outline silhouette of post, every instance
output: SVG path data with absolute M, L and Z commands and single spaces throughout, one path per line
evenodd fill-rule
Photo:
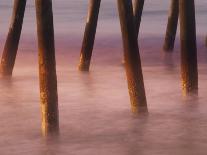
M 182 83 L 183 89 L 186 93 L 193 92 L 197 92 L 198 86 L 198 78 L 197 59 L 197 54 L 196 35 L 196 31 L 195 12 L 195 7 L 194 0 L 179 0 L 180 23 L 180 29 L 181 49 L 181 63 Z
M 134 0 L 133 9 L 134 19 L 135 27 L 135 31 L 137 35 L 138 38 L 139 32 L 141 21 L 143 9 L 144 4 L 145 0 Z
M 14 3 L 12 16 L 9 30 L 4 48 L 1 61 L 0 71 L 3 76 L 11 76 L 13 71 L 14 66 L 18 48 L 20 38 L 22 27 L 25 10 L 26 2 L 26 0 L 14 0 Z
M 205 44 L 207 48 L 207 36 L 205 39 Z
M 135 33 L 137 37 L 137 39 L 138 39 L 140 27 L 142 15 L 144 4 L 145 1 L 143 0 L 134 0 L 133 3 L 133 11 L 134 19 L 135 29 Z M 124 58 L 122 61 L 123 65 L 125 62 Z
M 167 26 L 165 39 L 164 43 L 163 48 L 165 51 L 172 51 L 174 48 L 175 39 L 176 35 L 178 22 L 179 14 L 179 0 L 171 0 L 171 4 L 169 12 L 168 22 Z
M 37 27 L 38 39 L 39 61 L 39 68 L 40 90 L 41 105 L 42 115 L 42 128 L 43 134 L 48 135 L 54 134 L 58 133 L 59 129 L 58 107 L 57 83 L 56 70 L 55 50 L 54 39 L 53 13 L 52 8 L 52 0 L 36 0 L 36 9 Z
M 143 79 L 141 63 L 138 46 L 137 39 L 135 31 L 135 27 L 133 14 L 132 1 L 130 0 L 117 0 L 120 19 L 120 22 L 122 34 L 123 43 L 124 51 L 125 65 L 128 84 L 129 93 L 131 102 L 131 106 L 132 112 L 136 113 L 141 112 L 147 112 L 147 104 Z
M 80 57 L 79 70 L 82 71 L 89 71 L 89 70 L 91 59 L 94 43 L 96 31 L 98 19 L 99 12 L 101 0 L 90 0 L 89 3 L 88 14 L 87 21 L 85 29 L 84 37 L 83 39 L 81 52 Z

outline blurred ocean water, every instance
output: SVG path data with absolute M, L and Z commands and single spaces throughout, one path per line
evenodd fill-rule
M 162 52 L 162 46 L 166 25 L 170 0 L 146 0 L 141 28 L 139 41 L 145 86 L 149 110 L 149 115 L 142 115 L 136 118 L 131 115 L 130 104 L 124 67 L 122 63 L 123 53 L 120 29 L 116 6 L 116 0 L 102 0 L 100 15 L 90 73 L 82 73 L 77 70 L 81 44 L 87 11 L 87 0 L 53 0 L 56 50 L 59 104 L 60 122 L 60 136 L 56 139 L 46 140 L 41 135 L 41 120 L 39 98 L 38 62 L 34 0 L 28 0 L 23 29 L 12 79 L 0 79 L 0 151 L 1 155 L 18 155 L 22 154 L 41 155 L 134 155 L 207 155 L 207 99 L 206 95 L 207 87 L 207 51 L 204 45 L 204 37 L 207 31 L 207 0 L 196 0 L 197 33 L 198 37 L 199 87 L 199 96 L 183 96 L 181 88 L 179 39 L 176 40 L 175 52 L 169 53 Z M 2 52 L 8 29 L 13 0 L 0 0 L 0 54 Z
M 85 19 L 87 14 L 87 0 L 53 0 L 55 31 L 57 35 L 66 35 L 71 36 L 82 35 L 85 23 Z M 168 9 L 170 4 L 170 0 L 146 0 L 144 10 L 143 18 L 141 28 L 141 36 L 139 37 L 144 37 L 146 35 L 162 35 L 165 33 L 165 29 L 167 20 Z M 116 0 L 102 0 L 98 28 L 98 36 L 114 35 L 118 35 L 120 32 L 118 17 L 117 13 Z M 206 28 L 207 22 L 206 18 L 207 8 L 207 1 L 203 0 L 195 0 L 196 6 L 197 28 L 198 35 L 202 35 L 206 33 Z M 13 0 L 1 0 L 0 5 L 0 19 L 1 27 L 0 31 L 1 37 L 5 35 L 8 30 L 8 26 L 12 10 L 12 6 Z M 35 15 L 34 0 L 28 0 L 27 5 L 25 16 L 23 34 L 35 34 L 36 29 L 35 20 Z

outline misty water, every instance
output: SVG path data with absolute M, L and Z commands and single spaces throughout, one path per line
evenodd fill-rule
M 28 0 L 21 40 L 14 70 L 13 78 L 0 78 L 0 125 L 0 154 L 7 155 L 29 154 L 34 155 L 98 155 L 133 155 L 137 154 L 142 155 L 206 155 L 207 137 L 207 50 L 204 44 L 207 22 L 206 16 L 207 12 L 207 0 L 196 0 L 197 33 L 199 72 L 199 94 L 188 96 L 182 93 L 180 71 L 180 55 L 179 34 L 176 42 L 175 51 L 171 53 L 165 53 L 162 48 L 165 31 L 169 1 L 163 0 L 150 0 L 146 1 L 140 33 L 139 45 L 142 62 L 144 79 L 149 111 L 148 115 L 133 116 L 130 110 L 130 104 L 124 67 L 122 63 L 123 52 L 120 29 L 115 1 L 109 0 L 103 0 L 100 15 L 90 73 L 79 72 L 77 68 L 87 12 L 87 0 L 53 0 L 56 48 L 60 125 L 60 136 L 46 140 L 41 133 L 41 122 L 39 94 L 38 66 L 35 10 L 33 0 Z M 9 21 L 12 10 L 12 0 L 0 0 L 0 51 L 2 52 L 8 30 Z

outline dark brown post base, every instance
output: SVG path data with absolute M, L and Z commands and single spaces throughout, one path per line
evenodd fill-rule
M 39 60 L 39 68 L 40 90 L 41 105 L 42 115 L 42 130 L 44 135 L 53 135 L 58 133 L 59 129 L 58 105 L 57 85 L 56 68 L 55 52 L 54 41 L 54 31 L 53 22 L 52 1 L 50 0 L 36 0 L 36 10 L 37 24 L 38 38 Z
M 181 47 L 181 67 L 182 83 L 183 91 L 187 93 L 196 92 L 197 92 L 198 88 L 198 77 L 197 58 L 197 52 L 196 37 L 196 33 L 195 14 L 195 7 L 194 0 L 179 0 L 180 23 L 180 31 Z
M 132 1 L 130 0 L 117 0 L 120 19 L 124 49 L 124 53 L 126 72 L 128 82 L 128 86 L 131 103 L 131 108 L 133 113 L 146 112 L 148 111 L 144 85 L 142 71 L 141 62 L 140 58 L 139 51 L 136 34 L 135 35 L 135 30 L 133 14 Z
M 96 31 L 98 18 L 100 6 L 101 0 L 91 0 L 89 1 L 89 5 L 87 21 L 85 29 L 84 37 L 83 39 L 81 52 L 80 57 L 79 70 L 82 71 L 89 71 L 91 59 L 94 43 Z
M 13 71 L 14 66 L 18 48 L 20 38 L 22 27 L 25 10 L 26 2 L 26 0 L 14 0 L 14 4 L 12 18 L 8 34 L 7 39 L 5 44 L 3 53 L 1 61 L 0 71 L 3 77 L 4 76 L 11 76 Z

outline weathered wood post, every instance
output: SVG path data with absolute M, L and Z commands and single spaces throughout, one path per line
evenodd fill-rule
M 86 26 L 85 29 L 84 37 L 83 39 L 81 52 L 80 57 L 79 70 L 82 71 L 89 71 L 89 70 L 91 59 L 94 43 L 96 31 L 98 19 L 99 12 L 101 0 L 90 0 L 89 3 L 88 13 Z
M 207 37 L 205 37 L 205 44 L 207 48 Z
M 26 2 L 26 0 L 14 0 L 13 12 L 12 15 L 9 31 L 7 37 L 6 44 L 5 42 L 4 50 L 2 56 L 1 62 L 0 71 L 3 76 L 11 76 L 14 66 L 18 48 L 20 38 L 22 27 L 25 10 Z
M 182 83 L 183 89 L 186 93 L 193 92 L 197 92 L 198 86 L 198 78 L 197 59 L 197 53 L 196 36 L 195 7 L 194 0 L 179 0 L 180 23 L 180 29 L 181 49 L 181 63 Z
M 120 19 L 121 28 L 123 41 L 125 62 L 126 72 L 128 82 L 128 86 L 131 103 L 131 106 L 132 112 L 136 113 L 141 112 L 147 112 L 147 104 L 143 79 L 141 63 L 138 46 L 137 39 L 135 31 L 135 27 L 133 15 L 132 1 L 130 0 L 117 0 L 118 4 L 118 8 Z
M 134 1 L 133 6 L 134 21 L 135 25 L 135 31 L 137 35 L 138 38 L 140 26 L 141 22 L 142 14 L 145 0 L 134 0 L 133 3 Z
M 48 135 L 54 134 L 58 133 L 59 129 L 58 107 L 58 106 L 57 84 L 55 54 L 54 37 L 53 14 L 52 9 L 52 0 L 36 0 L 36 8 L 37 28 L 38 38 L 39 60 L 39 68 L 40 90 L 41 103 L 42 117 L 42 126 L 43 134 Z
M 137 37 L 137 39 L 138 39 L 140 27 L 141 23 L 142 15 L 144 4 L 145 1 L 143 0 L 133 0 L 133 11 L 134 19 L 135 29 L 135 33 Z M 125 62 L 124 58 L 122 61 L 123 65 Z
M 165 39 L 164 43 L 163 48 L 165 51 L 172 51 L 174 49 L 174 45 L 176 36 L 178 21 L 179 15 L 179 0 L 171 0 L 171 4 L 169 12 L 168 21 L 166 32 Z

